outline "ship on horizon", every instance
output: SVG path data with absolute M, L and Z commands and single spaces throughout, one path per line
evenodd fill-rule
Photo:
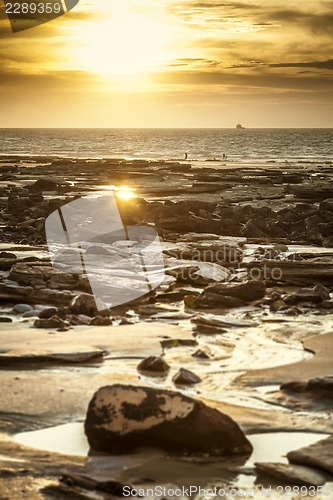
M 236 126 L 236 129 L 245 129 L 245 127 L 240 124 L 242 123 L 238 123 Z

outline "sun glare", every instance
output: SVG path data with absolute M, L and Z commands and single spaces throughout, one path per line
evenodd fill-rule
M 118 198 L 124 201 L 127 201 L 137 197 L 136 193 L 135 195 L 136 188 L 132 188 L 127 186 L 124 186 L 118 187 L 114 185 L 102 185 L 98 188 L 107 191 L 113 191 Z
M 128 201 L 132 199 L 137 197 L 138 196 L 134 193 L 135 189 L 133 188 L 125 187 L 121 187 L 116 190 L 116 196 L 123 201 Z
M 160 9 L 142 10 L 135 8 L 135 2 L 131 1 L 114 3 L 103 19 L 99 18 L 84 24 L 78 34 L 78 44 L 74 55 L 78 69 L 95 73 L 115 75 L 128 75 L 154 68 L 165 55 L 165 47 L 170 37 L 168 25 Z

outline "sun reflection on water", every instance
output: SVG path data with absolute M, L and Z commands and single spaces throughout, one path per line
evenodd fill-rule
M 128 201 L 132 199 L 137 198 L 137 194 L 135 193 L 136 189 L 126 186 L 122 186 L 118 187 L 114 185 L 102 185 L 104 186 L 99 186 L 100 189 L 114 191 L 117 198 L 118 198 L 123 201 Z

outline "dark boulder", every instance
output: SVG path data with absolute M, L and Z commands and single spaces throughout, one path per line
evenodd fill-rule
M 169 371 L 170 367 L 161 356 L 149 356 L 140 362 L 137 368 L 140 371 L 148 371 L 166 373 Z
M 204 359 L 206 360 L 210 359 L 210 356 L 204 351 L 200 349 L 197 350 L 197 351 L 191 354 L 191 356 L 200 359 Z
M 13 321 L 12 318 L 3 316 L 0 316 L 0 323 L 11 323 Z
M 40 319 L 48 319 L 57 314 L 58 310 L 57 308 L 49 307 L 51 308 L 42 309 L 44 310 L 40 311 L 39 316 Z
M 178 385 L 191 385 L 199 383 L 202 381 L 201 378 L 194 373 L 189 370 L 188 370 L 181 368 L 174 376 L 172 379 L 175 384 Z
M 94 395 L 89 405 L 85 422 L 85 430 L 91 449 L 102 452 L 113 453 L 126 453 L 142 446 L 151 446 L 171 451 L 193 453 L 208 453 L 213 455 L 250 454 L 252 450 L 251 445 L 239 427 L 231 418 L 215 409 L 208 407 L 202 402 L 186 396 L 178 392 L 150 388 L 117 384 L 99 389 Z
M 0 253 L 0 259 L 9 259 L 16 260 L 17 258 L 15 254 L 9 252 L 3 251 L 1 252 Z

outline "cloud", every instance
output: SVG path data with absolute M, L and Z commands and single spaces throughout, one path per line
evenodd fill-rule
M 333 59 L 323 61 L 301 62 L 292 62 L 270 63 L 266 63 L 262 61 L 250 61 L 243 64 L 233 65 L 226 69 L 233 69 L 250 68 L 254 69 L 273 68 L 303 68 L 301 67 L 309 68 L 331 70 L 333 70 Z
M 270 19 L 277 22 L 281 22 L 293 24 L 311 31 L 314 35 L 333 35 L 333 19 L 332 6 L 330 9 L 323 12 L 307 12 L 303 10 L 278 10 L 274 11 L 269 14 Z
M 271 67 L 284 68 L 304 67 L 320 69 L 324 69 L 333 70 L 333 59 L 328 59 L 330 60 L 323 61 L 319 61 L 300 63 L 278 63 L 270 64 L 267 66 Z
M 296 90 L 306 92 L 314 92 L 324 90 L 333 90 L 333 79 L 329 77 L 317 76 L 313 75 L 309 77 L 298 77 L 294 75 L 279 75 L 262 72 L 259 74 L 241 74 L 224 71 L 217 72 L 209 71 L 183 71 L 172 71 L 156 74 L 155 78 L 158 83 L 170 85 L 195 86 L 201 86 L 205 87 L 214 86 L 239 87 L 244 89 L 255 88 L 259 91 L 264 88 L 275 89 L 278 91 L 292 91 Z

